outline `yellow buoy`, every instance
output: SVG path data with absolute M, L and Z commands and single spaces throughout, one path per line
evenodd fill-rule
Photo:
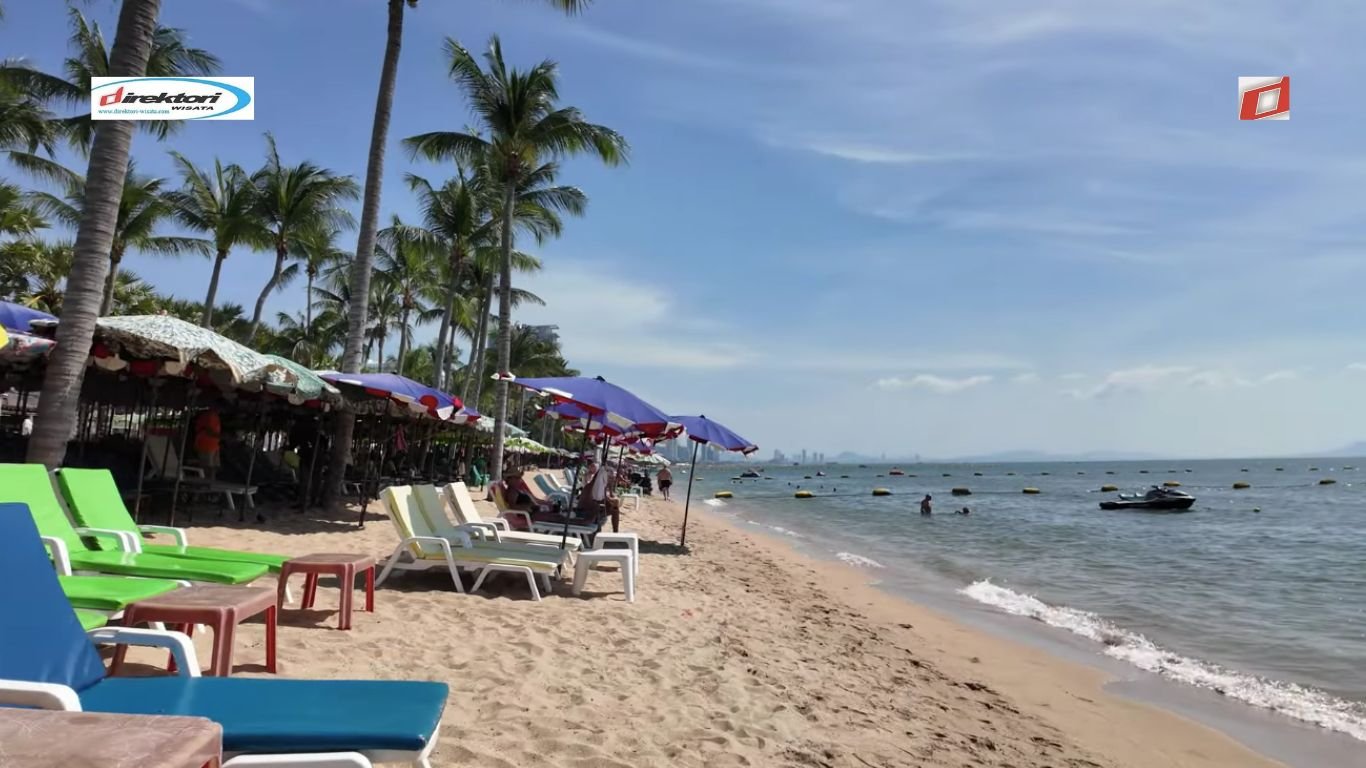
M 1101 486 L 1100 491 L 1103 492 L 1115 492 L 1118 490 L 1117 486 L 1111 484 L 1108 484 Z
M 1165 481 L 1163 484 L 1164 487 L 1174 488 L 1182 486 L 1181 483 L 1177 481 Z
M 1241 481 L 1233 483 L 1233 489 L 1247 489 L 1251 487 L 1250 483 Z
M 1318 485 L 1329 485 L 1336 484 L 1336 480 L 1332 478 L 1324 478 L 1319 481 Z
M 957 496 L 967 496 L 972 494 L 971 489 L 964 487 L 956 487 L 951 490 L 952 495 Z
M 872 496 L 888 496 L 892 495 L 891 490 L 884 488 L 876 488 L 872 490 Z
M 794 498 L 799 499 L 808 499 L 813 497 L 813 493 L 809 491 L 798 491 L 794 494 Z
M 714 498 L 721 499 L 728 499 L 733 497 L 732 492 L 728 491 L 718 491 L 714 493 Z
M 1041 493 L 1040 489 L 1032 487 L 1025 487 L 1022 492 L 1027 495 L 1036 495 Z

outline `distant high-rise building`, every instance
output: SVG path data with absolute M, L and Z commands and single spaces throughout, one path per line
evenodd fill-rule
M 804 465 L 807 463 L 807 449 L 802 449 L 800 456 L 800 463 Z

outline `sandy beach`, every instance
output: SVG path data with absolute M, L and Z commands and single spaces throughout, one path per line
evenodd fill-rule
M 1102 673 L 972 629 L 867 586 L 867 574 L 838 563 L 817 562 L 694 508 L 686 555 L 676 547 L 682 503 L 647 499 L 624 515 L 623 528 L 641 533 L 644 550 L 636 604 L 624 602 L 620 578 L 608 568 L 592 573 L 582 598 L 571 597 L 567 582 L 540 604 L 528 600 L 525 585 L 498 579 L 476 596 L 456 594 L 444 573 L 395 575 L 379 589 L 375 614 L 357 613 L 352 631 L 336 631 L 336 591 L 324 581 L 317 610 L 284 612 L 279 639 L 280 674 L 293 677 L 431 679 L 447 681 L 452 690 L 433 763 L 443 766 L 826 766 L 833 768 L 901 766 L 994 766 L 1067 768 L 1257 768 L 1280 765 L 1195 722 L 1105 693 Z M 365 528 L 278 511 L 264 527 L 245 527 L 200 511 L 191 542 L 282 553 L 355 552 L 388 555 L 396 537 L 377 503 Z M 264 627 L 249 623 L 238 634 L 236 674 L 261 674 Z M 154 662 L 162 657 L 144 654 L 129 658 Z M 195 639 L 207 659 L 206 638 Z

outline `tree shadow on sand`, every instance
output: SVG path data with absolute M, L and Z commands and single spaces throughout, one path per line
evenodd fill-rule
M 685 545 L 681 545 L 675 542 L 665 542 L 641 539 L 639 543 L 639 548 L 642 555 L 649 554 L 671 556 L 687 556 L 691 555 L 691 549 Z

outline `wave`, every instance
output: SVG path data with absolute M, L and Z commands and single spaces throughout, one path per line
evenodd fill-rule
M 975 601 L 996 607 L 1010 614 L 1031 618 L 1105 645 L 1106 655 L 1168 678 L 1209 690 L 1252 705 L 1270 710 L 1366 741 L 1366 705 L 1342 700 L 1312 688 L 1245 674 L 1205 661 L 1184 657 L 1164 649 L 1140 634 L 1118 627 L 1093 613 L 1063 606 L 1051 606 L 1035 598 L 983 580 L 962 588 L 960 592 Z
M 727 505 L 723 500 L 714 498 L 712 499 L 703 500 L 703 504 L 713 507 L 723 507 Z
M 855 567 L 880 569 L 885 567 L 881 563 L 861 555 L 845 552 L 838 552 L 835 557 L 839 560 Z
M 805 537 L 797 532 L 778 526 L 767 526 L 773 531 L 787 536 L 800 539 Z

